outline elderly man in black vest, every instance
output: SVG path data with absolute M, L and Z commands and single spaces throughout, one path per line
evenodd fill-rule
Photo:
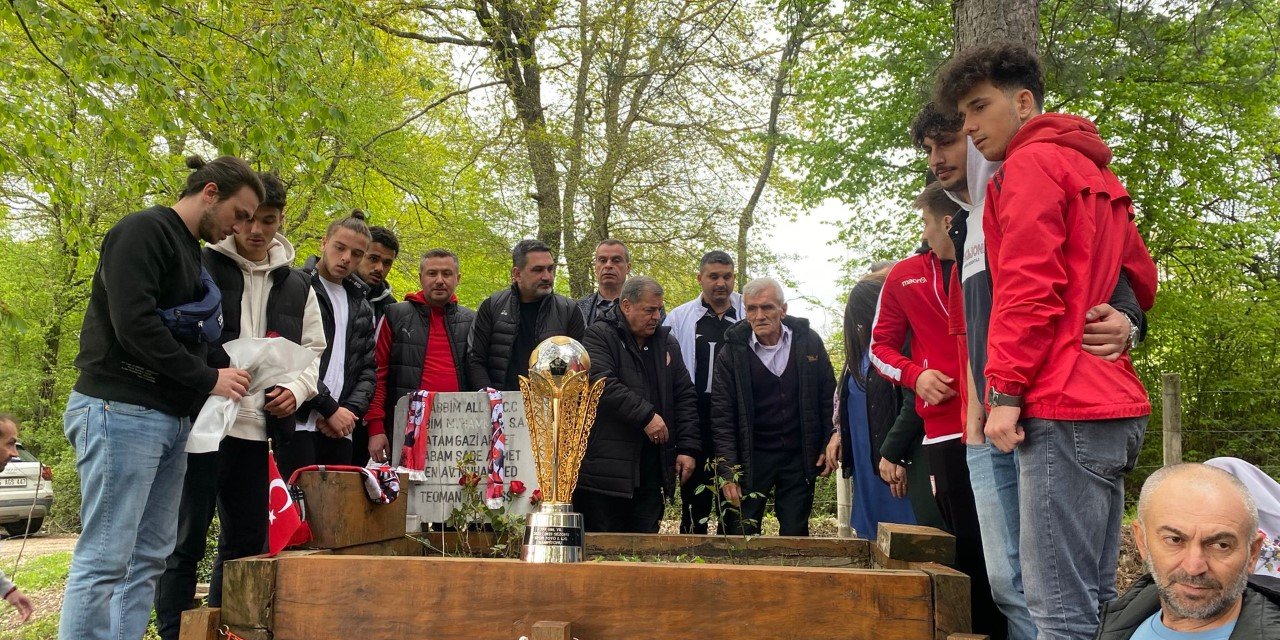
M 467 340 L 475 315 L 474 311 L 460 305 L 455 294 L 460 278 L 460 265 L 456 254 L 446 249 L 438 248 L 427 251 L 420 262 L 419 273 L 421 290 L 407 295 L 405 301 L 393 304 L 387 308 L 378 330 L 375 354 L 377 374 L 374 396 L 365 419 L 369 429 L 368 455 L 376 462 L 389 461 L 389 446 L 386 424 L 394 415 L 394 408 L 399 399 L 414 391 L 457 392 L 470 389 L 466 381 Z
M 293 436 L 295 407 L 318 393 L 319 358 L 296 381 L 270 389 L 265 394 L 241 398 L 234 423 L 216 452 L 189 455 L 179 514 L 178 541 L 159 583 L 156 596 L 156 621 L 160 636 L 166 640 L 178 638 L 181 612 L 191 607 L 195 594 L 197 565 L 205 553 L 207 533 L 216 507 L 220 523 L 218 549 L 209 590 L 209 606 L 221 606 L 223 562 L 261 553 L 267 540 L 268 485 L 267 462 L 269 436 L 279 446 Z M 202 261 L 222 293 L 224 325 L 220 339 L 208 350 L 207 361 L 214 368 L 230 367 L 223 344 L 240 337 L 282 337 L 322 353 L 327 345 L 317 298 L 306 277 L 292 268 L 296 250 L 279 231 L 287 193 L 281 180 L 273 174 L 259 174 L 267 194 L 248 223 L 238 233 L 203 249 Z
M 673 500 L 677 485 L 690 479 L 700 447 L 696 395 L 677 342 L 670 334 L 670 327 L 660 326 L 663 297 L 662 287 L 652 278 L 640 276 L 629 279 L 621 289 L 619 302 L 586 331 L 583 342 L 591 358 L 591 379 L 607 379 L 573 499 L 574 509 L 582 513 L 587 531 L 657 533 L 663 510 L 663 496 Z
M 835 381 L 833 368 L 821 337 L 810 328 L 806 319 L 788 316 L 782 285 L 770 278 L 759 278 L 748 283 L 741 292 L 747 317 L 725 331 L 725 346 L 716 358 L 711 410 L 714 453 L 723 482 L 722 495 L 733 506 L 722 513 L 721 530 L 736 534 L 758 534 L 769 494 L 772 493 L 782 536 L 807 536 L 816 476 L 828 476 L 837 461 L 827 459 L 824 447 L 832 428 Z
M 554 292 L 555 261 L 548 246 L 537 240 L 525 239 L 516 244 L 512 251 L 511 287 L 495 293 L 479 304 L 468 342 L 467 375 L 469 385 L 475 389 L 493 388 L 503 391 L 519 390 L 518 376 L 527 375 L 530 355 L 539 343 L 552 336 L 566 336 L 581 341 L 585 327 L 583 316 L 573 300 Z

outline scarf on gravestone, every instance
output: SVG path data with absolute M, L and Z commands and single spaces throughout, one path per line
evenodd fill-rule
M 489 454 L 487 458 L 488 476 L 488 485 L 486 491 L 486 505 L 491 509 L 502 508 L 505 478 L 506 438 L 504 430 L 504 414 L 502 396 L 501 392 L 490 387 L 484 390 L 488 395 L 490 407 L 491 427 L 491 445 Z
M 436 392 L 419 390 L 411 393 L 406 409 L 404 440 L 399 467 L 403 471 L 407 472 L 410 480 L 426 481 L 425 471 L 427 454 L 428 424 Z

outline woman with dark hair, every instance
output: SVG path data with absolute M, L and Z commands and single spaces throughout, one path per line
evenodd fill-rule
M 844 316 L 844 332 L 846 363 L 841 373 L 837 394 L 837 424 L 828 447 L 828 455 L 838 454 L 843 463 L 843 475 L 853 480 L 853 502 L 850 524 L 860 537 L 875 539 L 879 522 L 941 526 L 941 521 L 931 494 L 926 463 L 919 445 L 924 428 L 912 409 L 913 402 L 905 402 L 900 388 L 870 370 L 868 353 L 878 298 L 885 281 L 884 274 L 872 274 L 861 279 L 850 292 Z M 883 450 L 891 461 L 908 467 L 907 477 L 888 486 L 881 478 L 878 471 Z

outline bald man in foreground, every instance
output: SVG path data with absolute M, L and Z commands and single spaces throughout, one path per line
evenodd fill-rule
M 1149 573 L 1138 580 L 1126 595 L 1105 608 L 1097 640 L 1166 640 L 1269 640 L 1280 639 L 1280 579 L 1249 575 L 1258 557 L 1264 537 L 1258 530 L 1258 510 L 1244 485 L 1232 475 L 1204 464 L 1181 464 L 1160 469 L 1149 477 L 1141 492 L 1137 519 L 1132 525 L 1136 544 Z

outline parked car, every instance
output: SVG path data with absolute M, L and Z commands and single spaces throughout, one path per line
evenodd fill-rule
M 4 471 L 0 473 L 0 526 L 11 536 L 33 534 L 40 530 L 45 519 L 50 513 L 53 501 L 53 477 L 51 468 L 41 463 L 20 442 L 17 446 L 18 456 L 10 460 Z

